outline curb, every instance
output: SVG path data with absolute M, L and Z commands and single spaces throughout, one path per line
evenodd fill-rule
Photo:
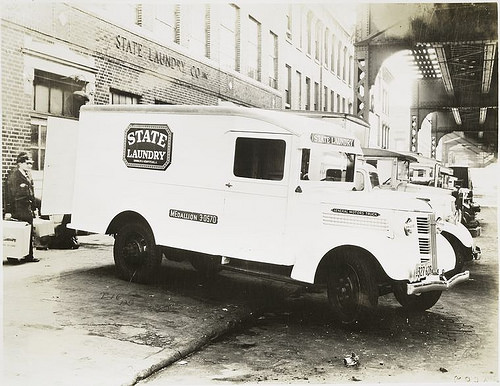
M 253 318 L 255 313 L 249 309 L 241 316 L 228 321 L 222 325 L 218 324 L 201 337 L 179 347 L 166 353 L 164 348 L 158 353 L 146 359 L 154 363 L 145 366 L 148 366 L 142 370 L 138 371 L 131 381 L 123 384 L 120 386 L 134 386 L 140 381 L 145 379 L 151 376 L 155 373 L 169 366 L 177 361 L 186 357 L 193 353 L 198 351 L 204 346 L 208 344 L 212 341 L 225 335 L 235 330 L 249 320 Z

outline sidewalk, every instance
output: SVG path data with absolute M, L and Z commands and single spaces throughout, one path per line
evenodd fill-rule
M 165 281 L 148 286 L 125 282 L 115 277 L 112 254 L 112 237 L 92 235 L 79 237 L 81 245 L 78 250 L 59 250 L 37 251 L 36 256 L 42 261 L 15 266 L 3 265 L 4 292 L 3 363 L 4 385 L 131 385 L 161 368 L 187 355 L 252 315 L 251 306 L 245 305 L 232 295 L 220 296 L 221 288 L 204 288 L 202 283 L 192 283 L 196 276 L 190 268 L 181 267 L 163 275 Z M 231 279 L 223 275 L 218 279 L 231 286 Z

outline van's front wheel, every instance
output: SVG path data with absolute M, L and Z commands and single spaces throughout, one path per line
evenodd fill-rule
M 393 286 L 394 295 L 399 304 L 409 311 L 416 312 L 421 312 L 426 310 L 434 306 L 440 298 L 442 291 L 431 291 L 413 295 L 408 295 L 406 291 L 406 283 L 395 283 Z
M 375 270 L 371 268 L 370 261 L 354 253 L 346 253 L 334 261 L 329 268 L 327 283 L 327 290 L 329 302 L 332 307 L 334 318 L 338 321 L 345 324 L 352 324 L 366 319 L 373 311 L 378 303 L 378 294 L 376 282 L 374 278 Z
M 115 241 L 113 251 L 115 264 L 118 276 L 125 280 L 140 283 L 147 283 L 151 282 L 158 271 L 161 264 L 162 255 L 155 243 L 154 237 L 149 227 L 145 223 L 136 222 L 127 224 L 120 228 L 115 236 Z

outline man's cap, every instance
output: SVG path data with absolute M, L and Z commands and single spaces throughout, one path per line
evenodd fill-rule
M 26 162 L 26 161 L 31 159 L 27 152 L 20 152 L 18 156 L 17 155 L 16 163 L 22 163 Z

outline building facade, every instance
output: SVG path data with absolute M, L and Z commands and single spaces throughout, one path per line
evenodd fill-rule
M 248 3 L 178 4 L 166 3 L 122 4 L 114 2 L 99 4 L 43 3 L 17 4 L 12 2 L 2 4 L 2 180 L 14 164 L 16 155 L 22 150 L 30 151 L 35 162 L 33 172 L 38 196 L 43 178 L 47 117 L 54 116 L 70 120 L 78 119 L 80 105 L 85 104 L 187 104 L 216 105 L 224 102 L 270 109 L 297 109 L 352 112 L 354 67 L 352 33 L 335 18 L 333 6 L 297 4 L 252 5 Z

